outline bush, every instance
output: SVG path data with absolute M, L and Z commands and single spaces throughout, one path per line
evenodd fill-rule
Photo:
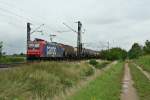
M 20 62 L 24 62 L 25 61 L 25 57 L 21 57 L 9 56 L 4 56 L 0 58 L 0 63 L 7 63 Z
M 83 79 L 94 74 L 94 68 L 92 67 L 86 67 L 88 68 L 84 68 L 80 73 L 80 76 L 83 76 L 80 78 L 84 78 Z
M 108 64 L 110 63 L 108 62 L 102 62 L 104 63 L 100 63 L 95 66 L 95 68 L 102 69 L 103 68 Z
M 110 63 L 107 61 L 106 61 L 99 63 L 94 59 L 93 59 L 88 62 L 96 68 L 99 69 L 103 68 L 108 64 Z
M 94 69 L 91 67 L 89 67 L 85 72 L 85 76 L 89 76 L 93 74 L 94 74 Z
M 114 48 L 107 50 L 103 50 L 100 52 L 101 58 L 101 59 L 108 60 L 112 60 L 110 61 L 117 60 L 125 60 L 127 56 L 127 51 L 121 48 Z
M 99 63 L 94 59 L 93 59 L 89 61 L 90 62 L 88 63 L 92 65 L 95 66 Z
M 143 55 L 142 45 L 141 47 L 138 43 L 135 43 L 131 46 L 133 47 L 129 50 L 128 55 L 129 59 L 133 59 L 138 58 Z
M 146 40 L 145 45 L 143 48 L 144 55 L 145 54 L 150 54 L 150 41 L 148 40 Z
M 74 85 L 74 81 L 70 79 L 62 79 L 61 82 L 65 87 L 72 87 Z

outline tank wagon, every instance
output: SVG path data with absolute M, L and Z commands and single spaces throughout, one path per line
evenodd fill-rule
M 58 59 L 56 60 L 67 59 L 79 59 L 79 57 L 77 57 L 77 48 L 69 45 L 61 44 L 63 43 L 52 42 L 48 42 L 44 40 L 40 39 L 37 39 L 37 38 L 33 41 L 29 41 L 28 43 L 27 54 L 27 58 L 28 60 L 37 59 L 45 59 L 49 60 L 54 59 L 52 60 Z M 82 52 L 80 56 L 80 59 L 93 58 L 95 58 L 99 57 L 99 53 L 96 51 L 84 48 L 83 48 Z

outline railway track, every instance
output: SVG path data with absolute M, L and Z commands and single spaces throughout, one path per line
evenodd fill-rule
M 6 64 L 4 63 L 0 63 L 0 68 L 7 68 L 18 67 L 19 65 L 28 64 L 27 62 L 16 62 L 14 63 L 10 63 Z
M 20 62 L 6 63 L 0 63 L 0 69 L 3 68 L 7 68 L 20 67 L 19 65 L 25 65 L 36 64 L 41 62 L 43 61 L 37 60 L 39 61 L 34 61 Z M 79 59 L 81 60 L 77 59 L 79 60 L 74 59 L 73 61 L 73 59 L 67 60 L 69 59 L 65 59 L 63 60 L 44 60 L 47 61 L 54 61 L 59 62 L 63 61 L 61 62 L 65 61 L 70 62 L 82 61 L 89 60 L 87 59 L 81 59 L 83 60 Z
M 26 61 L 28 62 L 20 62 L 6 63 L 0 63 L 0 69 L 4 68 L 8 68 L 21 67 L 22 65 L 26 65 L 35 64 L 42 62 L 43 61 L 29 61 L 31 62 Z M 61 60 L 62 61 L 69 61 L 67 60 Z M 50 60 L 53 61 L 57 61 L 55 60 Z M 72 60 L 69 60 L 70 63 Z M 73 60 L 76 61 L 78 60 Z M 49 61 L 48 59 L 47 61 Z M 60 63 L 60 59 L 59 61 Z

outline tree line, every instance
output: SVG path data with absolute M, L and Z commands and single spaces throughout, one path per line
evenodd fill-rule
M 100 55 L 101 59 L 108 60 L 125 60 L 127 57 L 127 51 L 121 48 L 117 47 L 116 48 L 112 48 L 108 50 L 104 50 L 100 51 Z
M 148 40 L 147 39 L 143 47 L 142 45 L 141 45 L 137 43 L 134 43 L 129 51 L 126 51 L 126 50 L 119 47 L 112 48 L 108 50 L 104 50 L 100 51 L 101 59 L 112 60 L 124 60 L 128 58 L 129 59 L 135 59 L 143 55 L 147 55 L 150 54 L 150 41 Z
M 0 58 L 2 55 L 2 51 L 3 43 L 4 42 L 0 41 Z
M 147 55 L 150 54 L 150 41 L 148 40 L 147 39 L 143 47 L 142 45 L 141 45 L 137 43 L 134 43 L 128 53 L 129 60 L 130 59 L 134 59 L 139 57 L 143 55 Z
M 4 42 L 0 41 L 0 58 L 1 58 L 6 55 L 6 52 L 3 52 L 3 43 Z M 11 56 L 24 56 L 26 55 L 22 52 L 19 54 L 14 54 Z

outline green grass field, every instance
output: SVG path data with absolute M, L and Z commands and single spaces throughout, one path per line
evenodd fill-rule
M 143 56 L 136 60 L 134 61 L 139 65 L 140 65 L 141 68 L 142 66 L 142 69 L 150 73 L 150 55 L 146 55 L 148 56 Z
M 23 57 L 19 56 L 21 57 L 17 56 L 2 56 L 4 57 L 0 57 L 0 63 L 7 63 L 20 62 L 25 62 L 26 61 L 26 57 Z
M 113 67 L 108 70 L 95 80 L 94 80 L 85 87 L 80 90 L 75 94 L 67 99 L 68 100 L 119 100 L 120 98 L 121 87 L 121 82 L 123 74 L 123 63 L 116 63 L 118 64 L 111 66 Z
M 25 65 L 22 67 L 15 68 L 6 70 L 0 70 L 0 100 L 44 100 L 51 99 L 54 95 L 58 94 L 63 91 L 64 91 L 68 88 L 70 88 L 74 85 L 76 85 L 82 78 L 82 80 L 91 75 L 94 73 L 94 70 L 88 62 L 77 63 L 77 62 L 42 62 L 38 64 L 28 65 L 30 66 Z
M 134 86 L 137 90 L 138 94 L 140 98 L 140 100 L 150 100 L 150 81 L 146 78 L 147 77 L 143 75 L 145 74 L 142 74 L 140 70 L 136 68 L 137 67 L 133 64 L 129 64 L 129 65 L 131 69 L 131 73 L 133 78 L 134 84 Z

